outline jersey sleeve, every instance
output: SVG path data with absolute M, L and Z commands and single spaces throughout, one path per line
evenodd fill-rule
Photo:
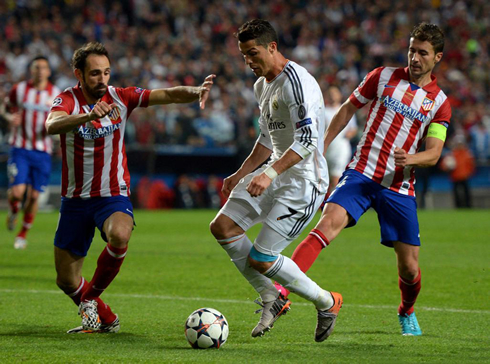
M 361 108 L 374 99 L 376 96 L 381 73 L 384 68 L 380 67 L 375 69 L 366 75 L 363 80 L 350 96 L 349 99 L 357 108 Z
M 264 146 L 265 147 L 273 151 L 273 147 L 271 138 L 269 132 L 266 127 L 264 129 L 263 123 L 260 122 L 260 120 L 259 120 L 260 130 L 258 138 L 257 137 L 257 142 Z
M 7 110 L 8 112 L 12 113 L 18 110 L 17 91 L 17 84 L 15 84 L 10 91 L 10 92 L 7 98 L 6 97 L 7 105 Z
M 74 98 L 74 96 L 70 91 L 66 90 L 54 98 L 50 111 L 51 112 L 59 111 L 63 111 L 70 115 L 73 111 L 75 103 Z
M 448 99 L 446 99 L 439 108 L 436 113 L 431 123 L 438 123 L 446 127 L 446 129 L 449 125 L 452 114 L 452 112 L 450 104 Z
M 307 91 L 304 86 L 306 81 L 291 75 L 290 82 L 286 82 L 283 87 L 282 92 L 283 100 L 289 109 L 290 119 L 292 123 L 294 131 L 294 141 L 290 148 L 304 159 L 317 148 L 318 138 L 318 124 L 320 115 L 317 115 L 319 109 L 314 101 L 315 97 L 309 97 L 305 98 L 305 91 Z
M 129 87 L 127 88 L 117 88 L 115 89 L 118 95 L 121 99 L 128 107 L 128 116 L 136 107 L 148 107 L 149 102 L 149 98 L 151 91 L 146 89 L 144 89 L 137 87 Z

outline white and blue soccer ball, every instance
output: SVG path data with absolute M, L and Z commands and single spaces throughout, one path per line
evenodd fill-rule
M 228 323 L 224 315 L 215 309 L 211 308 L 201 308 L 194 311 L 187 319 L 185 325 L 185 336 L 192 347 L 196 349 L 219 348 L 226 342 L 229 331 Z

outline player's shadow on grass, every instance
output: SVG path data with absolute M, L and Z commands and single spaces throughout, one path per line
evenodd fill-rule
M 31 288 L 26 287 L 26 283 L 32 283 L 36 282 L 45 284 L 46 283 L 52 285 L 54 291 L 57 287 L 55 285 L 55 278 L 51 277 L 47 278 L 48 277 L 42 277 L 30 276 L 28 277 L 11 275 L 9 276 L 1 276 L 2 284 L 3 287 L 15 287 L 14 291 L 17 290 L 36 290 L 36 288 L 29 287 Z M 9 284 L 10 281 L 14 284 Z M 44 287 L 44 285 L 42 286 L 40 285 L 39 287 Z
M 336 335 L 383 335 L 390 336 L 396 334 L 392 331 L 372 330 L 362 330 L 348 331 L 344 330 L 341 332 L 337 332 Z
M 24 327 L 26 325 L 19 325 L 22 327 L 15 327 L 10 330 L 4 327 L 0 333 L 0 337 L 22 337 L 45 338 L 55 338 L 59 341 L 60 336 L 67 339 L 89 337 L 108 337 L 116 339 L 115 341 L 122 341 L 131 338 L 133 339 L 141 336 L 128 332 L 114 334 L 110 333 L 96 334 L 67 334 L 68 328 L 55 328 L 51 326 L 35 326 L 31 325 Z

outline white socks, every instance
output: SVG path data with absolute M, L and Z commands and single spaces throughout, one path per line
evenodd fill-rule
M 228 239 L 217 240 L 230 257 L 232 261 L 240 272 L 260 295 L 263 302 L 269 302 L 273 301 L 278 297 L 279 293 L 270 280 L 262 274 L 257 271 L 250 266 L 247 261 L 248 256 L 253 245 L 246 235 L 242 234 Z
M 263 274 L 267 277 L 275 280 L 291 291 L 308 300 L 315 304 L 316 308 L 320 310 L 326 310 L 333 306 L 334 302 L 330 293 L 321 288 L 304 273 L 299 268 L 294 261 L 289 258 L 279 254 L 279 257 L 272 266 Z

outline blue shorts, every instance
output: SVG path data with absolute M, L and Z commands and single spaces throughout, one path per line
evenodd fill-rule
M 353 219 L 347 227 L 354 226 L 362 215 L 371 207 L 377 212 L 379 222 L 381 231 L 381 243 L 386 246 L 393 247 L 393 241 L 398 241 L 412 245 L 419 246 L 420 244 L 419 227 L 417 215 L 417 207 L 415 197 L 400 194 L 382 186 L 355 170 L 349 169 L 344 172 L 335 189 L 327 200 L 328 203 L 335 203 L 343 207 Z
M 15 185 L 24 184 L 30 185 L 37 191 L 43 192 L 48 183 L 51 170 L 51 155 L 45 152 L 34 150 L 28 150 L 20 148 L 11 148 L 7 166 L 7 171 L 9 183 L 9 188 Z
M 55 247 L 67 250 L 79 256 L 86 256 L 92 242 L 95 232 L 95 227 L 97 227 L 101 233 L 103 240 L 107 242 L 107 238 L 103 230 L 104 223 L 109 216 L 116 212 L 123 212 L 133 217 L 133 208 L 129 198 L 125 196 L 114 196 L 110 197 L 97 197 L 88 199 L 72 198 L 62 198 L 59 220 L 54 242 Z

